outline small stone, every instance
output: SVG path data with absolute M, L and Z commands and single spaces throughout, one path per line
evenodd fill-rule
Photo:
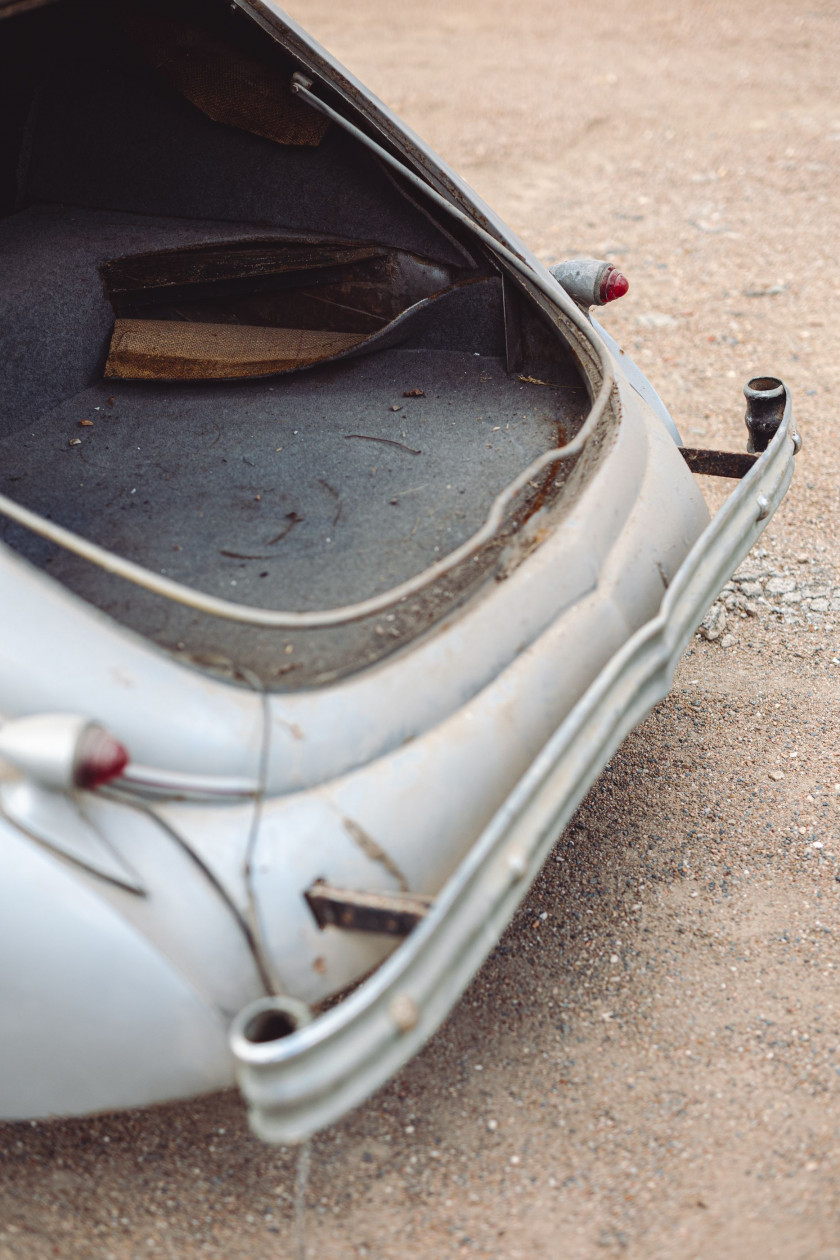
M 796 579 L 778 576 L 771 578 L 766 587 L 767 592 L 773 595 L 783 595 L 795 591 L 796 587 Z
M 487 1122 L 487 1127 L 488 1131 L 493 1132 L 497 1131 L 498 1125 L 497 1120 L 491 1118 Z
M 809 562 L 810 558 L 808 555 L 803 553 L 804 554 L 798 554 L 796 558 L 799 564 L 805 564 Z
M 697 630 L 701 636 L 709 641 L 714 641 L 720 637 L 726 626 L 726 610 L 721 602 L 715 601 L 710 608 Z
M 394 412 L 398 412 L 402 409 L 401 405 L 392 405 L 391 407 L 391 411 Z
M 785 777 L 783 772 L 779 770 L 773 770 L 769 772 L 768 776 L 771 780 L 778 781 L 782 780 Z
M 734 645 L 736 641 L 735 637 L 731 634 L 724 634 L 720 640 L 720 646 L 723 648 L 728 648 Z
M 72 447 L 79 446 L 82 444 L 81 439 L 77 438 L 71 438 L 68 444 Z

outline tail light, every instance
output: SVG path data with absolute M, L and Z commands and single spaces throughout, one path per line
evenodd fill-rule
M 564 261 L 549 268 L 551 273 L 573 300 L 583 307 L 600 306 L 621 297 L 629 291 L 629 283 L 625 276 L 612 264 L 606 261 L 588 258 L 578 258 Z
M 629 291 L 629 283 L 625 276 L 615 267 L 610 265 L 601 279 L 599 288 L 600 304 L 605 304 L 623 296 Z
M 0 759 L 19 771 L 23 776 L 49 788 L 58 790 L 76 788 L 90 789 L 100 786 L 120 775 L 129 762 L 128 752 L 116 738 L 101 726 L 83 717 L 67 714 L 40 714 L 11 720 L 0 726 Z
M 77 746 L 73 778 L 77 787 L 91 790 L 119 776 L 128 764 L 129 758 L 127 750 L 110 732 L 95 724 L 91 724 L 83 731 Z

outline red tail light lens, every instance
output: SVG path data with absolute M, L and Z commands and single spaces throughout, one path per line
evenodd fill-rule
M 93 789 L 106 783 L 119 776 L 129 762 L 129 754 L 123 745 L 112 735 L 101 727 L 91 724 L 83 734 L 78 744 L 73 776 L 75 786 L 85 789 Z
M 611 267 L 603 276 L 600 286 L 600 298 L 601 304 L 605 304 L 625 295 L 629 289 L 629 283 L 625 276 L 615 267 Z

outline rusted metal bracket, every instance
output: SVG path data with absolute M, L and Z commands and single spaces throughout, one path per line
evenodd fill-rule
M 756 454 L 720 451 L 716 450 L 680 447 L 680 451 L 690 470 L 696 474 L 740 479 L 752 468 L 758 457 Z
M 741 479 L 750 471 L 761 453 L 765 451 L 783 422 L 788 395 L 783 383 L 775 377 L 754 377 L 745 385 L 744 392 L 747 402 L 746 423 L 749 434 L 746 453 L 739 453 L 681 447 L 681 453 L 691 471 L 697 474 Z M 801 448 L 801 437 L 793 430 L 794 454 Z
M 361 892 L 333 887 L 323 881 L 317 881 L 304 895 L 316 921 L 321 929 L 332 926 L 347 930 L 381 933 L 397 936 L 406 936 L 426 915 L 432 904 L 432 899 L 424 896 L 404 893 Z

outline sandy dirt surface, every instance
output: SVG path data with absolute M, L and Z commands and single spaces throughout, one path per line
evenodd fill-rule
M 359 0 L 348 6 L 316 0 L 292 5 L 295 15 L 452 163 L 545 259 L 588 252 L 619 263 L 633 287 L 603 320 L 658 386 L 689 443 L 743 449 L 743 382 L 759 371 L 781 375 L 791 386 L 805 444 L 790 497 L 712 616 L 709 640 L 694 639 L 669 697 L 628 740 L 596 784 L 498 948 L 428 1049 L 365 1107 L 314 1142 L 306 1208 L 311 1257 L 474 1257 L 816 1258 L 840 1257 L 840 567 L 838 563 L 838 208 L 840 11 L 834 3 L 603 0 L 597 5 Z M 271 1260 L 294 1257 L 295 1153 L 261 1147 L 248 1133 L 239 1099 L 233 1094 L 126 1116 L 1 1128 L 0 1257 L 136 1260 L 152 1256 Z

